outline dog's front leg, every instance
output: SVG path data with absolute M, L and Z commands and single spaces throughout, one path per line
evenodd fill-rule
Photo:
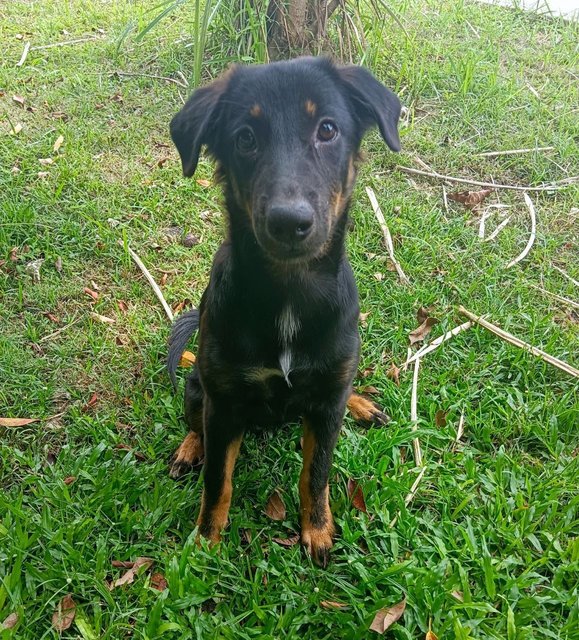
M 329 505 L 329 489 L 328 482 L 333 456 L 333 451 L 340 431 L 344 410 L 344 406 L 339 409 L 319 410 L 305 415 L 303 421 L 303 466 L 299 484 L 300 498 L 301 542 L 316 563 L 325 567 L 328 561 L 334 533 L 333 520 Z
M 198 519 L 199 533 L 213 542 L 219 542 L 221 531 L 226 527 L 232 494 L 232 477 L 235 464 L 243 436 L 243 428 L 230 412 L 217 409 L 210 401 L 206 399 L 204 426 L 205 459 L 204 466 L 204 489 L 200 514 Z

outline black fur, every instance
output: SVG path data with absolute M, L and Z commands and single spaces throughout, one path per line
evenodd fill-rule
M 325 59 L 303 58 L 292 61 L 252 67 L 236 67 L 211 85 L 197 90 L 171 122 L 171 134 L 182 159 L 184 175 L 193 175 L 203 145 L 216 160 L 223 180 L 229 226 L 228 236 L 215 256 L 209 283 L 197 312 L 188 312 L 176 320 L 171 337 L 167 368 L 174 382 L 177 363 L 190 336 L 199 327 L 198 359 L 186 387 L 187 423 L 196 432 L 202 423 L 205 443 L 205 491 L 199 523 L 201 533 L 216 540 L 228 491 L 227 456 L 246 430 L 256 426 L 273 425 L 304 418 L 312 435 L 311 466 L 303 471 L 302 537 L 316 559 L 326 557 L 332 530 L 326 491 L 333 452 L 359 358 L 358 297 L 352 271 L 344 252 L 349 203 L 356 172 L 355 163 L 363 135 L 369 127 L 377 125 L 384 140 L 394 151 L 400 148 L 397 126 L 401 103 L 363 67 L 339 67 Z

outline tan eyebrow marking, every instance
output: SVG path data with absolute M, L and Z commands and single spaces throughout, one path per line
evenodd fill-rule
M 316 104 L 311 100 L 307 99 L 305 103 L 305 108 L 307 113 L 311 116 L 315 116 L 317 108 Z
M 254 117 L 258 117 L 262 114 L 262 110 L 260 105 L 256 103 L 252 106 L 250 110 L 250 114 Z

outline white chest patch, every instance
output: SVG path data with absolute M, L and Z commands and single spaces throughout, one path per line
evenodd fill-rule
M 277 320 L 278 327 L 280 332 L 281 341 L 287 346 L 297 334 L 301 326 L 301 322 L 295 315 L 291 306 L 289 305 L 285 306 Z
M 287 385 L 291 388 L 292 385 L 289 379 L 289 375 L 291 371 L 292 359 L 291 349 L 287 348 L 280 354 L 279 360 L 280 366 Z

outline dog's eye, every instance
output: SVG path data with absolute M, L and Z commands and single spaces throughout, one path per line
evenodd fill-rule
M 248 128 L 245 128 L 238 132 L 236 139 L 236 147 L 239 152 L 243 154 L 249 154 L 253 152 L 257 149 L 257 143 L 256 139 L 252 130 Z
M 338 134 L 338 130 L 337 126 L 333 121 L 329 120 L 325 120 L 320 123 L 317 133 L 317 136 L 320 141 L 324 142 L 328 142 L 336 138 Z

